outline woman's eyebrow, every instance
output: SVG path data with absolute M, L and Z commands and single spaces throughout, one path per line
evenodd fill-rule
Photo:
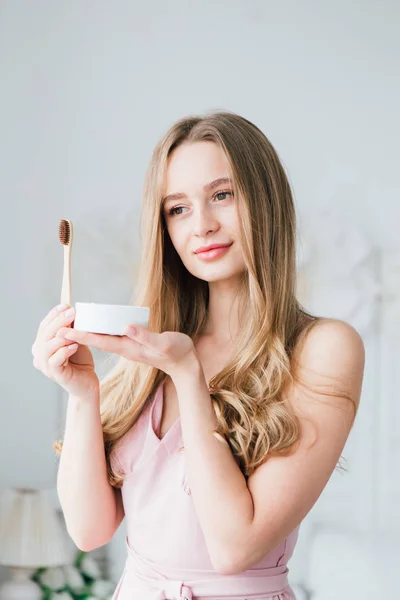
M 231 179 L 227 177 L 220 177 L 208 183 L 203 186 L 203 190 L 208 192 L 219 186 L 223 184 L 227 184 L 231 185 Z M 170 194 L 165 197 L 162 201 L 162 205 L 165 205 L 167 202 L 180 199 L 186 198 L 186 195 L 183 193 L 173 193 L 175 194 Z

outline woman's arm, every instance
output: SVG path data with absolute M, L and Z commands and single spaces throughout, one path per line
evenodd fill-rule
M 314 391 L 310 392 L 308 387 L 296 387 L 290 391 L 290 399 L 301 422 L 301 444 L 292 456 L 270 458 L 256 469 L 246 482 L 228 446 L 217 440 L 211 433 L 217 422 L 202 369 L 195 359 L 174 381 L 178 396 L 190 487 L 196 511 L 214 568 L 224 574 L 240 573 L 257 563 L 299 525 L 315 503 L 326 485 L 339 459 L 352 426 L 354 414 L 353 405 L 339 393 L 344 390 L 352 397 L 357 407 L 360 399 L 364 366 L 364 345 L 359 335 L 349 324 L 336 320 L 324 320 L 310 331 L 302 348 L 297 354 L 302 378 Z M 332 388 L 339 390 L 336 395 L 324 395 L 323 390 Z
M 244 477 L 234 457 L 228 444 L 223 443 L 212 434 L 218 424 L 206 380 L 199 360 L 194 356 L 191 363 L 186 365 L 179 374 L 172 377 L 177 392 L 188 476 L 193 502 L 206 543 L 211 562 L 215 570 L 222 574 L 228 574 L 232 568 L 233 547 L 237 539 L 242 537 L 253 517 L 253 502 Z
M 69 396 L 68 402 L 65 432 L 57 479 L 57 490 L 68 532 L 79 549 L 88 551 L 108 543 L 124 517 L 124 512 L 120 490 L 112 487 L 108 480 L 106 461 L 100 415 L 100 405 L 99 392 L 85 399 Z

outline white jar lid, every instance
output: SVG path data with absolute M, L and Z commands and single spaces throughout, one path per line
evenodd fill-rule
M 150 308 L 146 307 L 123 305 L 116 305 L 92 303 L 76 302 L 75 305 L 76 314 L 74 322 L 74 329 L 88 332 L 115 335 L 124 335 L 127 326 L 131 324 L 136 324 L 148 327 L 150 312 Z

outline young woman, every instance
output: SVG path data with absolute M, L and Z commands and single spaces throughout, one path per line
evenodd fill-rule
M 109 542 L 125 515 L 127 527 L 127 563 L 113 598 L 120 600 L 227 599 L 289 600 L 295 597 L 288 581 L 287 563 L 294 550 L 300 524 L 316 502 L 337 465 L 358 409 L 364 368 L 364 345 L 355 328 L 340 320 L 311 316 L 296 300 L 295 213 L 289 182 L 275 150 L 263 133 L 247 119 L 229 112 L 214 113 L 181 119 L 168 130 L 155 149 L 145 180 L 142 214 L 142 261 L 133 304 L 150 307 L 149 327 L 128 328 L 124 337 L 92 334 L 71 329 L 75 309 L 57 306 L 41 322 L 32 350 L 35 366 L 69 392 L 66 426 L 59 468 L 57 488 L 69 533 L 79 548 L 88 551 Z M 89 346 L 120 355 L 117 365 L 99 383 Z

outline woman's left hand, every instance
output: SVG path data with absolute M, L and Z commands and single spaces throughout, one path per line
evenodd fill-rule
M 139 325 L 130 325 L 123 336 L 103 334 L 90 333 L 69 328 L 61 328 L 57 335 L 84 345 L 90 346 L 106 352 L 117 354 L 129 360 L 145 363 L 161 370 L 168 374 L 172 378 L 177 375 L 197 357 L 192 339 L 188 335 L 178 332 L 167 332 L 160 333 L 150 332 L 146 327 Z M 132 328 L 136 329 L 135 335 Z

